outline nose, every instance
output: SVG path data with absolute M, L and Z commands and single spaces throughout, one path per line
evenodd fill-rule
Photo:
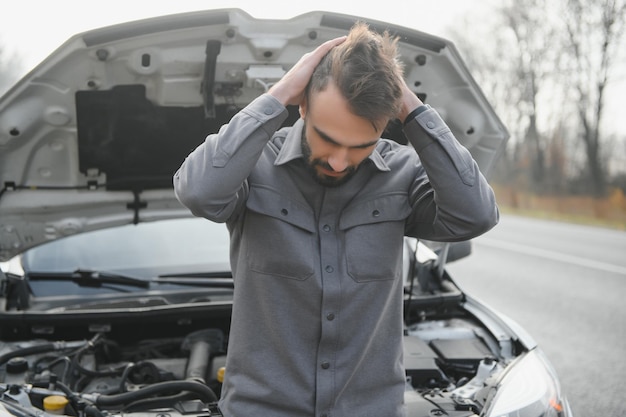
M 333 152 L 328 158 L 328 163 L 332 169 L 336 172 L 342 172 L 346 170 L 349 166 L 348 153 L 348 148 L 336 148 Z

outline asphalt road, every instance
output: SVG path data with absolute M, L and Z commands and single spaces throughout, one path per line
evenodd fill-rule
M 474 240 L 472 256 L 448 265 L 448 269 L 465 291 L 515 320 L 529 332 L 548 355 L 560 377 L 562 387 L 570 402 L 575 417 L 626 417 L 626 285 L 626 232 L 620 231 L 505 215 L 498 226 L 486 234 Z

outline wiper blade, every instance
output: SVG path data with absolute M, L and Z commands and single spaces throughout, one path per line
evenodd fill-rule
M 211 272 L 201 272 L 185 273 L 165 274 L 159 275 L 159 278 L 232 278 L 232 271 L 213 271 Z
M 73 272 L 33 272 L 29 273 L 29 280 L 46 279 L 71 280 L 80 286 L 93 287 L 100 287 L 104 284 L 117 284 L 145 288 L 150 288 L 150 282 L 146 280 L 110 272 L 84 269 L 78 269 Z
M 110 272 L 84 269 L 78 269 L 72 274 L 72 278 L 76 278 L 79 285 L 92 286 L 100 286 L 104 283 L 109 284 L 116 284 L 129 285 L 144 288 L 149 288 L 150 284 L 148 281 L 133 277 Z
M 231 272 L 208 272 L 206 273 L 196 273 L 174 274 L 169 274 L 161 275 L 157 278 L 151 281 L 152 283 L 163 284 L 172 284 L 193 286 L 208 287 L 233 288 L 234 284 Z

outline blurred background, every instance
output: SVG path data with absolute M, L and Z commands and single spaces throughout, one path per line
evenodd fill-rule
M 519 0 L 493 7 L 488 23 L 476 25 L 474 17 L 453 29 L 452 33 L 474 76 L 511 132 L 511 139 L 492 181 L 497 190 L 499 201 L 504 208 L 517 212 L 573 221 L 580 221 L 626 229 L 626 118 L 623 111 L 626 88 L 626 39 L 624 35 L 626 12 L 625 2 L 617 0 Z

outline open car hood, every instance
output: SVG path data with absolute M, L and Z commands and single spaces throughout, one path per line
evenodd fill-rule
M 447 40 L 414 30 L 364 18 L 325 12 L 311 12 L 286 20 L 255 19 L 239 9 L 222 9 L 158 17 L 93 30 L 72 37 L 12 88 L 0 100 L 0 262 L 38 244 L 71 234 L 122 224 L 188 216 L 188 210 L 179 204 L 173 193 L 172 176 L 188 153 L 280 77 L 303 55 L 325 40 L 345 34 L 357 19 L 365 21 L 375 30 L 388 30 L 400 36 L 400 47 L 408 83 L 423 100 L 438 110 L 461 142 L 470 150 L 485 175 L 489 175 L 508 137 L 508 133 L 470 74 L 453 44 Z

